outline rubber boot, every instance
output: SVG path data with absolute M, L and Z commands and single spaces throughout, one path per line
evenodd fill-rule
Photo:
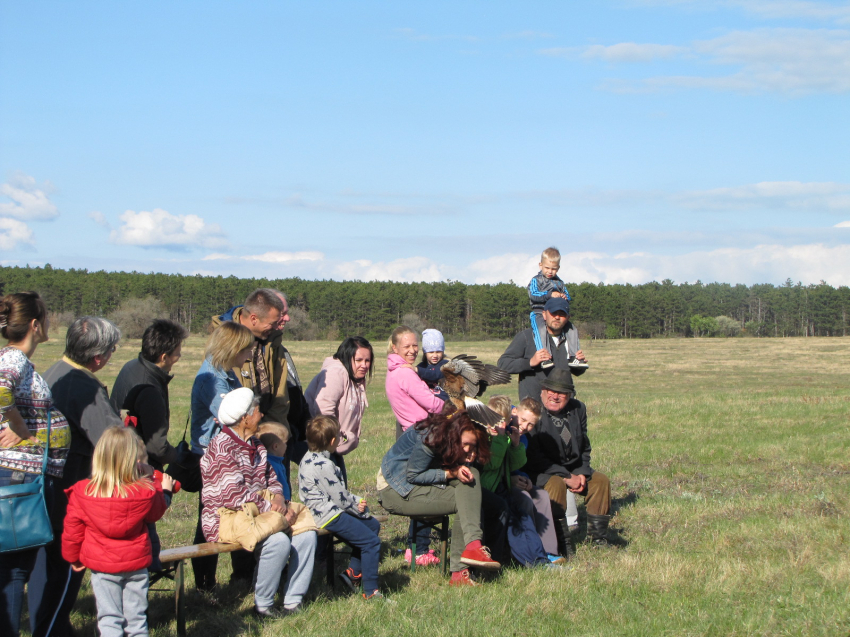
M 588 529 L 592 544 L 595 546 L 608 546 L 607 533 L 611 515 L 593 515 L 587 514 L 588 525 Z
M 576 551 L 572 536 L 566 518 L 560 518 L 555 520 L 556 525 L 555 530 L 558 543 L 559 554 L 568 560 L 575 556 Z

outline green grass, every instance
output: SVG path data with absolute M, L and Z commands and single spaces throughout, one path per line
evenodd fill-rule
M 577 381 L 579 398 L 588 404 L 594 466 L 611 476 L 616 514 L 612 525 L 623 546 L 603 551 L 581 545 L 569 571 L 560 573 L 507 569 L 500 578 L 476 590 L 452 590 L 436 569 L 420 569 L 411 577 L 400 555 L 406 526 L 393 517 L 382 533 L 387 551 L 381 567 L 382 585 L 398 606 L 372 605 L 344 595 L 334 596 L 316 573 L 311 603 L 301 615 L 260 625 L 251 617 L 252 595 L 224 586 L 222 595 L 231 601 L 221 610 L 211 609 L 195 596 L 189 568 L 188 633 L 199 635 L 434 635 L 850 635 L 850 560 L 848 556 L 850 477 L 847 425 L 850 400 L 850 339 L 682 339 L 585 343 L 591 369 Z M 374 496 L 375 476 L 381 457 L 394 440 L 394 421 L 384 393 L 385 358 L 379 354 L 360 445 L 346 460 L 353 492 Z M 180 439 L 188 408 L 191 384 L 202 357 L 203 338 L 191 337 L 171 385 L 173 443 Z M 180 493 L 159 528 L 165 547 L 189 544 L 195 527 L 197 496 Z M 290 343 L 301 378 L 307 384 L 337 343 Z M 151 594 L 152 635 L 163 636 L 175 633 L 171 596 Z M 96 635 L 93 596 L 87 586 L 82 590 L 73 622 L 81 635 Z M 507 343 L 448 343 L 448 354 L 468 352 L 494 363 Z M 123 362 L 137 355 L 139 342 L 124 342 L 100 377 L 110 386 Z M 42 371 L 61 355 L 61 337 L 40 347 L 34 359 Z M 231 562 L 225 557 L 219 561 L 219 581 L 227 583 Z M 516 397 L 516 384 L 502 390 Z

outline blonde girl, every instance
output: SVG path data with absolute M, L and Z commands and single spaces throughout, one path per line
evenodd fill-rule
M 92 462 L 92 477 L 76 483 L 69 491 L 69 501 L 62 542 L 62 554 L 76 572 L 91 568 L 91 583 L 97 603 L 99 631 L 102 637 L 148 636 L 147 618 L 148 568 L 152 560 L 151 545 L 147 526 L 161 518 L 167 507 L 161 485 L 152 480 L 152 469 L 140 461 L 145 452 L 143 442 L 131 428 L 113 427 L 106 430 L 95 447 Z

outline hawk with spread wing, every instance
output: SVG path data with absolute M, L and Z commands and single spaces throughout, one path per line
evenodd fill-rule
M 453 358 L 441 368 L 444 378 L 439 381 L 439 385 L 446 391 L 452 403 L 459 409 L 466 409 L 469 416 L 473 421 L 488 428 L 494 427 L 500 423 L 503 419 L 498 413 L 476 398 L 485 392 L 488 386 L 493 385 L 507 384 L 512 380 L 509 373 L 495 366 L 483 363 L 476 356 L 461 354 Z

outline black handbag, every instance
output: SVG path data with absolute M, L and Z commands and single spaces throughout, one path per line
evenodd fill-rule
M 49 408 L 47 415 L 47 440 L 44 450 L 42 473 L 31 482 L 0 487 L 0 553 L 7 553 L 40 547 L 53 542 L 53 534 L 46 504 L 44 490 L 50 443 L 51 413 Z
M 173 478 L 181 483 L 181 488 L 187 492 L 196 493 L 200 491 L 202 486 L 200 463 L 201 456 L 192 452 L 190 444 L 185 439 L 188 428 L 191 412 L 189 413 L 181 442 L 175 447 L 176 455 L 176 459 L 170 464 L 165 472 Z

